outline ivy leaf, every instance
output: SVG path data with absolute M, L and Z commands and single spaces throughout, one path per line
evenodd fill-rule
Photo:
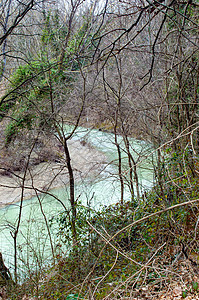
M 192 282 L 192 286 L 194 291 L 198 291 L 198 282 Z
M 182 291 L 182 298 L 186 298 L 187 294 L 187 291 Z

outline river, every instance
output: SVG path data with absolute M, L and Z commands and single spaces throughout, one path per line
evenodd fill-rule
M 99 161 L 97 170 L 93 173 L 88 172 L 87 176 L 78 176 L 75 192 L 77 198 L 80 204 L 86 206 L 88 205 L 95 209 L 99 210 L 101 206 L 116 203 L 120 201 L 120 185 L 118 177 L 117 159 L 118 161 L 117 150 L 114 141 L 114 134 L 79 127 L 73 136 L 71 141 L 79 141 L 84 144 L 89 145 L 88 149 L 97 150 L 107 159 Z M 24 277 L 26 273 L 31 271 L 50 262 L 52 257 L 49 240 L 44 219 L 38 199 L 38 195 L 29 199 L 23 201 L 22 218 L 18 238 L 18 256 L 20 271 L 19 269 L 20 276 Z M 18 220 L 19 210 L 19 202 L 5 207 L 0 210 L 0 248 L 7 266 L 8 266 L 12 272 L 13 267 L 13 232 Z M 141 193 L 145 190 L 151 188 L 153 184 L 153 167 L 151 154 L 153 149 L 150 143 L 130 138 L 130 146 L 132 154 L 137 164 L 140 189 Z M 63 209 L 62 204 L 52 197 L 40 193 L 39 198 L 41 202 L 43 210 L 48 221 L 54 216 L 58 215 Z M 50 190 L 58 198 L 63 202 L 66 207 L 69 207 L 68 197 L 68 187 L 66 183 Z M 126 153 L 122 150 L 122 158 L 123 174 L 127 174 L 129 167 Z M 126 186 L 124 193 L 124 199 L 127 201 L 131 199 L 131 194 Z M 55 246 L 57 239 L 55 227 L 51 228 L 52 239 Z M 122 137 L 118 135 L 118 141 L 122 149 L 125 148 Z M 65 130 L 70 133 L 71 127 L 66 126 Z M 84 152 L 84 157 L 86 162 L 86 156 Z

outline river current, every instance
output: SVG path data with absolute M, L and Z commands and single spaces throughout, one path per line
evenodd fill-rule
M 120 185 L 117 166 L 118 158 L 117 149 L 114 142 L 114 135 L 110 133 L 79 127 L 71 139 L 76 140 L 80 140 L 101 152 L 106 156 L 106 160 L 100 168 L 100 174 L 92 177 L 88 177 L 78 181 L 75 188 L 75 194 L 80 204 L 99 210 L 101 206 L 116 203 L 120 201 Z M 19 272 L 23 278 L 24 274 L 42 265 L 47 264 L 51 261 L 52 255 L 49 239 L 44 219 L 38 199 L 38 197 L 34 197 L 23 201 L 22 220 L 19 230 L 18 241 L 18 259 L 20 268 Z M 15 203 L 0 210 L 0 250 L 7 265 L 12 272 L 13 266 L 13 232 L 18 220 L 19 210 L 20 203 Z M 154 160 L 150 154 L 153 150 L 151 144 L 146 142 L 130 138 L 130 150 L 137 164 L 137 169 L 139 180 L 140 192 L 142 193 L 153 186 L 153 165 L 152 161 Z M 52 197 L 40 194 L 39 195 L 43 210 L 48 221 L 54 216 L 58 215 L 63 210 L 63 206 Z M 69 207 L 68 194 L 68 187 L 64 185 L 50 191 L 59 198 L 63 202 L 66 207 Z M 122 169 L 124 174 L 128 174 L 129 169 L 127 156 L 125 149 L 122 153 Z M 131 201 L 131 193 L 126 185 L 124 192 L 124 201 Z M 57 231 L 55 227 L 50 229 L 54 247 L 57 241 L 57 235 L 52 233 Z M 118 142 L 123 150 L 125 147 L 122 137 L 118 135 Z M 65 130 L 70 133 L 71 127 L 66 126 Z

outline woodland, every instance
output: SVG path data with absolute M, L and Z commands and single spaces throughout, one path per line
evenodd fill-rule
M 87 299 L 91 300 L 104 299 L 199 299 L 199 98 L 199 41 L 198 37 L 199 21 L 199 1 L 193 0 L 0 0 L 0 217 L 0 299 L 49 299 L 64 300 Z M 34 217 L 26 217 L 28 206 Z M 94 181 L 96 189 L 91 189 Z M 99 197 L 96 186 L 101 193 Z

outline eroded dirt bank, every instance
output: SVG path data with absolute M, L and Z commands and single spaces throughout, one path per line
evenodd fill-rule
M 31 162 L 25 178 L 24 191 L 24 199 L 34 196 L 37 190 L 39 192 L 49 190 L 56 187 L 60 187 L 68 184 L 69 178 L 63 153 L 63 150 L 57 153 L 56 159 L 52 159 L 48 161 L 44 161 L 37 164 Z M 103 154 L 92 147 L 89 144 L 71 140 L 68 144 L 71 156 L 71 160 L 74 172 L 75 180 L 79 182 L 83 178 L 97 176 L 101 171 L 106 160 L 106 158 Z M 23 186 L 23 181 L 24 171 L 15 171 L 13 172 L 6 173 L 0 175 L 0 207 L 16 202 L 20 200 Z M 36 153 L 32 152 L 30 162 L 36 160 Z M 55 144 L 54 148 L 56 148 Z

